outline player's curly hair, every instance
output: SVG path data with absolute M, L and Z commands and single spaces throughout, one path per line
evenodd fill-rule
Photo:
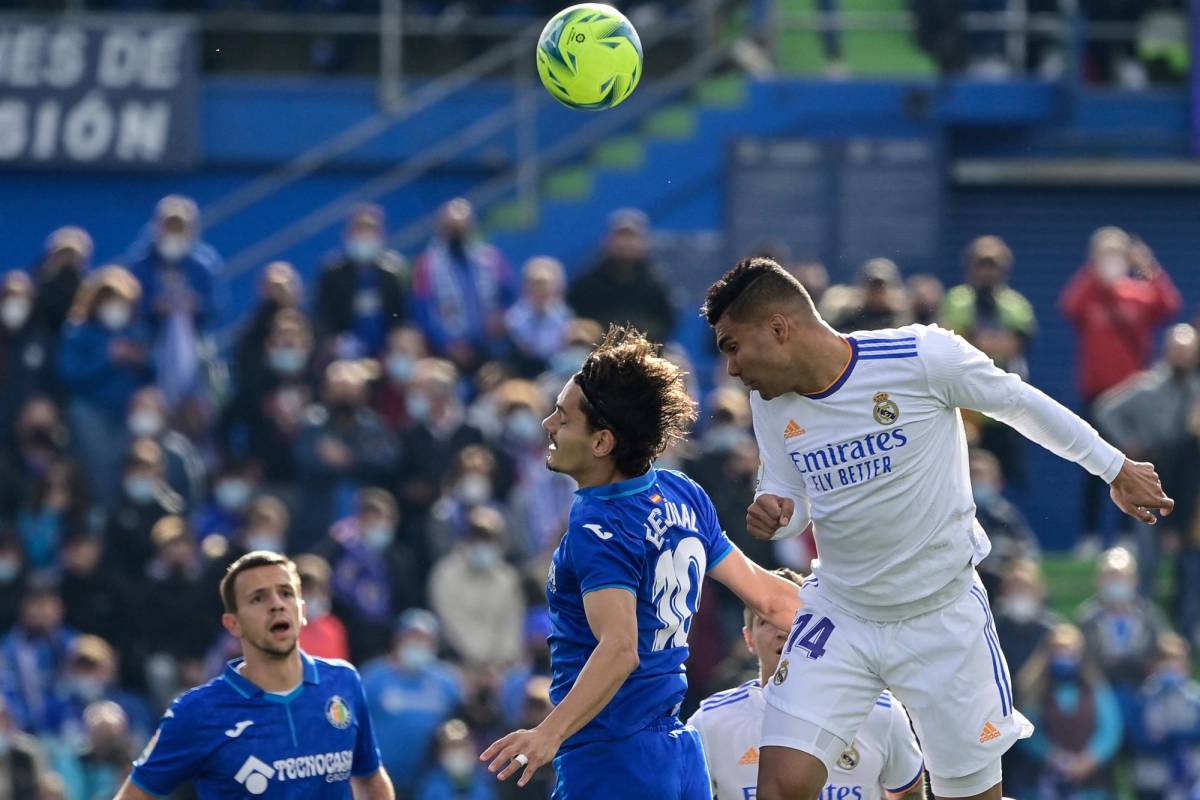
M 697 405 L 687 392 L 682 369 L 659 354 L 660 348 L 633 327 L 612 325 L 573 378 L 583 394 L 581 405 L 591 430 L 612 430 L 616 441 L 613 455 L 619 472 L 630 477 L 645 473 L 654 461 L 672 442 L 685 438 L 697 416 Z
M 701 314 L 713 328 L 724 314 L 728 314 L 730 318 L 739 321 L 747 319 L 754 313 L 777 307 L 780 302 L 792 301 L 800 308 L 815 315 L 815 309 L 811 297 L 800 282 L 771 257 L 757 256 L 741 260 L 708 288 Z

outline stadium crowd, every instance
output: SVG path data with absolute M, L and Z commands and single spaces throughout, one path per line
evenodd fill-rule
M 475 758 L 496 733 L 538 723 L 550 710 L 544 578 L 572 499 L 572 482 L 544 468 L 546 438 L 539 422 L 609 321 L 631 321 L 657 340 L 668 340 L 680 313 L 651 259 L 648 219 L 632 208 L 613 212 L 600 254 L 568 284 L 563 264 L 546 255 L 515 268 L 483 237 L 466 200 L 444 206 L 435 238 L 411 264 L 387 247 L 383 210 L 361 205 L 346 221 L 342 248 L 304 280 L 296 266 L 280 261 L 263 266 L 256 305 L 225 352 L 213 345 L 224 302 L 219 254 L 202 239 L 195 203 L 174 194 L 159 202 L 147 234 L 117 264 L 93 265 L 91 238 L 77 226 L 57 229 L 32 268 L 6 273 L 0 293 L 0 800 L 110 798 L 173 696 L 217 674 L 238 645 L 221 627 L 217 584 L 227 565 L 250 549 L 285 551 L 297 561 L 309 618 L 300 645 L 314 655 L 349 659 L 361 668 L 386 767 L 402 797 L 418 800 L 548 797 L 553 778 L 546 770 L 526 789 L 494 782 Z M 1082 391 L 1092 421 L 1131 456 L 1155 460 L 1179 508 L 1156 529 L 1134 524 L 1097 561 L 1095 595 L 1070 622 L 1048 610 L 1037 534 L 1004 489 L 1024 482 L 1023 441 L 1008 429 L 967 413 L 975 499 L 994 552 L 981 566 L 1022 709 L 1038 723 L 1038 733 L 1010 753 L 1005 786 L 1010 797 L 1092 800 L 1114 797 L 1117 766 L 1142 800 L 1192 798 L 1200 788 L 1200 691 L 1189 659 L 1200 621 L 1200 530 L 1195 509 L 1200 418 L 1200 341 L 1189 324 L 1166 328 L 1161 360 L 1153 361 L 1161 331 L 1183 310 L 1182 298 L 1148 246 L 1115 227 L 1093 235 L 1086 261 L 1062 292 L 1062 311 L 1079 331 Z M 935 322 L 960 332 L 1011 372 L 1022 373 L 1038 326 L 1030 303 L 1009 284 L 1015 256 L 1001 239 L 983 235 L 966 247 L 964 281 L 946 290 L 933 275 L 904 276 L 890 259 L 870 259 L 855 285 L 831 285 L 823 265 L 777 254 L 807 286 L 830 325 L 846 331 Z M 705 485 L 733 539 L 759 563 L 805 570 L 815 555 L 811 538 L 759 543 L 741 530 L 758 463 L 746 392 L 717 373 L 697 433 L 662 458 Z M 741 643 L 742 614 L 730 595 L 705 592 L 689 665 L 690 702 L 752 676 L 756 665 Z M 1176 597 L 1156 597 L 1154 577 L 1168 560 L 1175 570 Z M 669 344 L 665 352 L 686 365 L 688 354 Z M 1100 502 L 1092 489 L 1084 514 Z

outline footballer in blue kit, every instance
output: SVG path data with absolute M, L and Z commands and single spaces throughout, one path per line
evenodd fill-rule
M 200 800 L 284 798 L 303 800 L 394 800 L 394 790 L 383 767 L 357 669 L 345 661 L 314 658 L 298 649 L 297 640 L 304 618 L 296 566 L 283 555 L 255 550 L 232 564 L 221 584 L 225 628 L 242 641 L 244 657 L 228 663 L 222 675 L 174 700 L 115 800 L 139 800 L 167 796 L 184 783 L 191 782 Z
M 502 781 L 521 770 L 521 785 L 552 760 L 557 774 L 555 800 L 584 800 L 615 797 L 692 800 L 711 797 L 709 777 L 698 733 L 676 716 L 686 689 L 687 640 L 706 573 L 720 581 L 764 617 L 787 629 L 800 605 L 796 585 L 755 565 L 726 537 L 706 492 L 683 473 L 653 467 L 653 461 L 670 443 L 685 436 L 697 413 L 678 367 L 658 354 L 658 348 L 635 330 L 614 326 L 558 395 L 555 409 L 543 423 L 549 439 L 547 467 L 575 478 L 579 487 L 570 511 L 568 528 L 554 555 L 546 586 L 552 625 L 550 637 L 553 711 L 536 729 L 515 731 L 491 744 L 480 757 Z

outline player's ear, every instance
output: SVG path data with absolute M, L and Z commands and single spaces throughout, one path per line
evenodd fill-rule
M 611 430 L 607 429 L 602 429 L 593 434 L 592 448 L 594 457 L 602 458 L 612 454 L 615 449 L 616 443 L 615 436 Z
M 777 312 L 770 315 L 767 321 L 769 330 L 773 339 L 778 343 L 782 344 L 787 341 L 790 336 L 791 330 L 791 323 L 785 314 Z
M 756 646 L 753 639 L 751 629 L 748 627 L 743 627 L 742 634 L 744 642 L 748 650 L 752 655 L 756 656 L 758 655 Z
M 241 628 L 240 623 L 237 618 L 236 614 L 227 612 L 222 615 L 221 620 L 223 627 L 232 635 L 237 638 L 241 639 Z

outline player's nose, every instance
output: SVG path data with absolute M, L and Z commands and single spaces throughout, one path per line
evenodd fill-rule
M 726 356 L 727 366 L 727 374 L 735 378 L 740 377 L 741 371 L 734 357 L 730 356 Z

